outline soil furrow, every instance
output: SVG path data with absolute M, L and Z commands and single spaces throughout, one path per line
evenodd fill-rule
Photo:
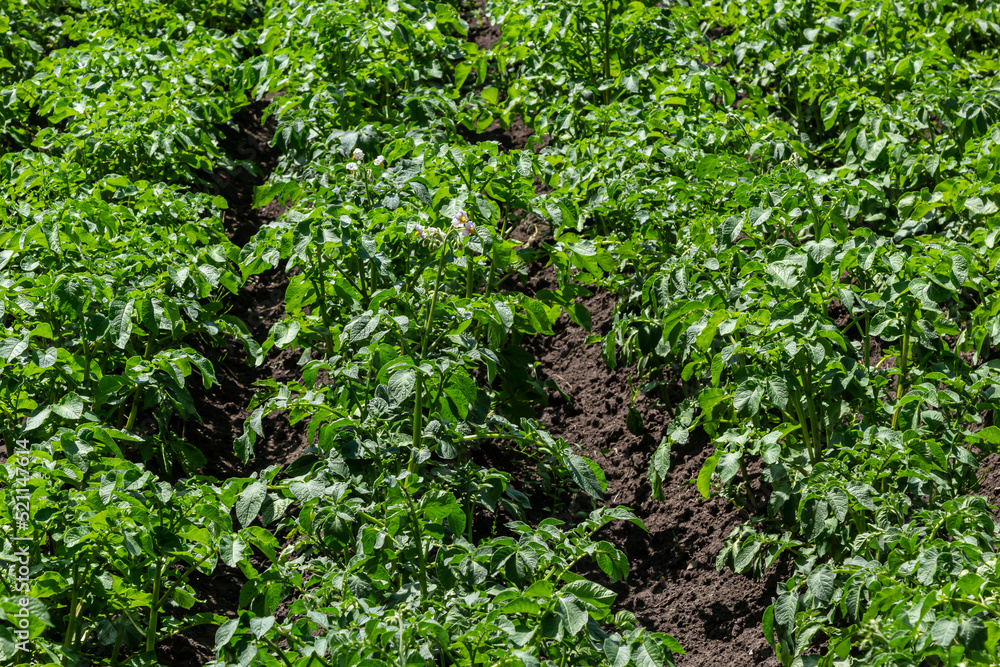
M 647 476 L 648 463 L 666 430 L 670 418 L 665 409 L 641 395 L 636 405 L 643 418 L 645 431 L 635 436 L 625 427 L 633 390 L 628 369 L 609 370 L 602 357 L 599 344 L 584 345 L 588 332 L 563 316 L 555 327 L 555 336 L 534 336 L 525 346 L 540 363 L 544 380 L 555 380 L 562 392 L 550 391 L 548 404 L 539 410 L 538 417 L 552 435 L 580 444 L 585 454 L 601 464 L 609 482 L 608 504 L 628 506 L 645 522 L 648 533 L 621 521 L 598 536 L 619 546 L 629 558 L 631 569 L 627 581 L 610 584 L 598 569 L 584 573 L 618 592 L 618 608 L 632 611 L 646 629 L 671 633 L 688 651 L 677 659 L 680 667 L 779 665 L 763 636 L 761 620 L 778 581 L 788 573 L 772 568 L 762 582 L 715 568 L 715 559 L 725 537 L 744 519 L 739 510 L 722 498 L 702 499 L 694 483 L 700 468 L 713 449 L 705 433 L 696 430 L 687 443 L 672 448 L 671 469 L 664 486 L 666 501 L 653 500 Z M 612 293 L 599 291 L 582 302 L 592 314 L 594 333 L 607 334 L 616 302 Z M 528 291 L 556 288 L 552 270 L 535 274 Z
M 192 394 L 202 421 L 187 425 L 186 438 L 204 453 L 209 461 L 201 473 L 221 479 L 244 476 L 273 464 L 285 464 L 293 460 L 305 441 L 304 433 L 290 426 L 284 415 L 265 420 L 266 437 L 256 442 L 254 459 L 244 466 L 234 452 L 234 440 L 241 434 L 257 381 L 271 378 L 281 381 L 297 375 L 296 356 L 290 351 L 269 355 L 261 366 L 254 367 L 240 344 L 230 340 L 224 348 L 202 350 L 215 367 L 218 384 L 211 388 L 192 387 Z M 261 123 L 263 112 L 273 97 L 253 102 L 234 116 L 234 125 L 220 128 L 224 136 L 222 147 L 232 159 L 253 163 L 260 171 L 257 175 L 240 166 L 235 172 L 217 172 L 209 177 L 211 193 L 224 197 L 229 205 L 224 222 L 227 235 L 235 245 L 243 247 L 262 226 L 277 219 L 284 211 L 275 201 L 263 208 L 253 209 L 254 188 L 264 183 L 277 165 L 278 151 L 270 144 L 275 130 L 273 116 L 266 125 Z M 287 276 L 278 268 L 249 278 L 238 294 L 229 298 L 229 313 L 246 323 L 254 339 L 260 342 L 266 339 L 271 326 L 283 316 Z M 191 581 L 202 601 L 190 613 L 214 613 L 233 618 L 238 608 L 240 591 L 246 580 L 242 572 L 220 563 L 210 576 L 196 574 Z M 162 664 L 183 667 L 204 664 L 214 659 L 214 625 L 198 625 L 161 642 L 157 652 Z

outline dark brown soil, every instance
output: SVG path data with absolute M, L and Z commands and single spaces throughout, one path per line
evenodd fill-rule
M 255 456 L 245 468 L 233 452 L 233 441 L 241 434 L 254 391 L 254 383 L 263 378 L 287 380 L 297 375 L 296 355 L 290 349 L 268 355 L 260 367 L 253 367 L 241 345 L 231 341 L 225 350 L 205 350 L 216 367 L 219 384 L 208 390 L 197 391 L 194 396 L 203 421 L 189 428 L 188 439 L 205 453 L 209 461 L 203 473 L 220 478 L 240 476 L 276 463 L 283 464 L 294 459 L 294 452 L 304 444 L 304 434 L 290 427 L 284 417 L 266 418 L 264 422 L 266 438 L 255 445 Z M 253 161 L 263 172 L 257 176 L 241 168 L 234 174 L 225 173 L 212 178 L 218 193 L 230 203 L 226 222 L 226 232 L 233 244 L 243 247 L 262 226 L 278 218 L 284 210 L 275 201 L 261 209 L 252 208 L 254 187 L 263 184 L 276 165 L 279 154 L 270 144 L 274 131 L 273 116 L 266 127 L 259 122 L 270 99 L 263 99 L 238 112 L 234 120 L 237 130 L 225 126 L 222 147 L 232 158 Z M 230 301 L 230 314 L 245 322 L 254 339 L 260 342 L 266 339 L 271 326 L 284 315 L 284 296 L 288 282 L 287 276 L 277 268 L 251 278 Z
M 533 130 L 527 126 L 519 114 L 511 119 L 510 127 L 504 128 L 499 120 L 494 120 L 492 124 L 481 132 L 461 126 L 456 127 L 458 132 L 468 143 L 491 141 L 498 142 L 504 151 L 524 149 L 530 145 L 535 151 L 548 144 L 549 136 L 532 139 L 535 135 Z M 463 10 L 461 16 L 469 25 L 467 41 L 475 43 L 483 52 L 490 49 L 501 39 L 501 30 L 499 26 L 492 25 L 485 11 L 486 0 L 476 0 L 474 10 Z M 477 83 L 478 87 L 493 85 L 492 81 L 495 70 L 491 64 L 485 81 Z M 501 89 L 500 94 L 505 95 L 506 91 Z
M 649 533 L 628 524 L 613 526 L 602 536 L 625 550 L 632 567 L 627 582 L 610 585 L 619 595 L 618 606 L 633 611 L 646 629 L 671 633 L 688 651 L 677 660 L 680 667 L 779 665 L 763 635 L 760 622 L 778 581 L 787 573 L 771 568 L 764 583 L 714 568 L 715 558 L 725 538 L 743 519 L 738 509 L 720 497 L 705 501 L 693 485 L 702 464 L 713 450 L 705 435 L 695 433 L 687 444 L 673 447 L 670 472 L 664 484 L 666 502 L 653 500 L 647 478 L 648 461 L 662 437 L 670 415 L 643 396 L 636 402 L 647 430 L 638 437 L 625 428 L 631 393 L 628 369 L 609 370 L 601 357 L 599 345 L 584 345 L 587 332 L 562 317 L 553 336 L 532 338 L 527 347 L 542 364 L 544 379 L 554 379 L 570 401 L 557 392 L 550 392 L 549 403 L 537 415 L 553 435 L 577 444 L 606 471 L 609 486 L 606 498 L 610 505 L 626 505 L 644 521 Z M 594 332 L 605 333 L 610 325 L 614 304 L 613 295 L 600 291 L 583 303 L 592 313 Z M 549 271 L 536 274 L 528 287 L 529 292 L 552 287 L 553 274 Z
M 192 388 L 192 394 L 203 421 L 187 425 L 186 438 L 206 455 L 208 462 L 202 473 L 221 479 L 244 476 L 273 464 L 287 464 L 294 460 L 305 443 L 305 429 L 291 426 L 283 415 L 264 419 L 265 437 L 256 443 L 255 456 L 244 466 L 235 454 L 233 441 L 241 434 L 258 379 L 272 378 L 281 381 L 298 375 L 297 356 L 291 349 L 269 354 L 260 367 L 253 367 L 241 345 L 230 340 L 226 349 L 201 349 L 214 365 L 219 384 L 207 390 L 198 385 Z M 232 242 L 241 247 L 249 241 L 261 226 L 278 218 L 284 210 L 275 203 L 259 210 L 252 207 L 254 187 L 264 183 L 277 164 L 278 153 L 270 144 L 274 131 L 273 122 L 264 127 L 260 121 L 270 98 L 253 103 L 234 117 L 236 128 L 224 127 L 222 147 L 232 158 L 252 161 L 262 170 L 261 176 L 241 168 L 235 173 L 223 172 L 211 175 L 207 182 L 213 193 L 224 197 L 229 205 L 225 222 L 226 232 Z M 275 269 L 250 278 L 237 295 L 229 298 L 230 314 L 245 322 L 254 339 L 259 342 L 265 340 L 271 326 L 284 315 L 284 296 L 288 280 L 282 271 Z M 246 580 L 241 571 L 220 564 L 211 575 L 196 575 L 190 580 L 200 601 L 190 613 L 209 612 L 231 617 L 236 615 L 240 591 Z M 159 664 L 180 667 L 205 664 L 214 659 L 215 626 L 201 624 L 160 642 L 158 649 Z
M 1000 506 L 1000 454 L 991 454 L 984 459 L 980 467 L 980 476 L 982 480 L 978 493 L 986 498 L 990 505 Z M 994 513 L 1000 517 L 1000 510 L 994 510 Z
M 518 116 L 513 119 L 509 128 L 504 129 L 497 119 L 484 132 L 475 132 L 463 126 L 458 126 L 457 131 L 467 142 L 472 143 L 491 141 L 499 143 L 504 151 L 524 149 L 528 144 L 530 138 L 534 136 L 533 130 L 525 125 L 522 119 Z
M 477 0 L 475 12 L 462 11 L 462 17 L 469 25 L 467 40 L 474 43 L 483 51 L 489 50 L 500 40 L 501 30 L 499 26 L 493 26 L 485 12 L 485 0 Z

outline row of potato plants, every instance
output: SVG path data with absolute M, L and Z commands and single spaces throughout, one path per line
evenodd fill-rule
M 782 558 L 794 561 L 794 575 L 778 588 L 762 629 L 784 665 L 989 664 L 997 662 L 997 520 L 976 492 L 980 462 L 1000 441 L 995 421 L 997 380 L 997 182 L 1000 136 L 993 52 L 1000 38 L 992 8 L 979 3 L 709 2 L 696 7 L 603 1 L 546 4 L 500 1 L 487 4 L 504 35 L 490 55 L 503 83 L 493 117 L 520 115 L 531 128 L 553 139 L 537 156 L 550 193 L 541 198 L 558 239 L 584 237 L 613 254 L 615 267 L 600 283 L 620 295 L 615 325 L 602 342 L 608 365 L 635 365 L 642 391 L 661 397 L 673 420 L 648 469 L 654 496 L 661 496 L 672 447 L 704 428 L 716 445 L 696 481 L 703 495 L 723 494 L 745 511 L 749 520 L 728 538 L 716 564 L 756 575 Z M 757 470 L 766 494 L 753 485 Z
M 254 7 L 228 8 L 234 19 L 228 33 L 198 25 L 187 14 L 152 3 L 25 3 L 0 13 L 3 148 L 0 160 L 4 205 L 0 210 L 0 432 L 8 459 L 0 471 L 0 530 L 4 571 L 0 576 L 0 659 L 6 664 L 157 664 L 156 649 L 166 638 L 195 624 L 226 621 L 216 613 L 191 614 L 198 597 L 191 580 L 215 570 L 221 554 L 239 537 L 231 517 L 251 479 L 214 480 L 196 475 L 207 459 L 183 435 L 185 421 L 198 417 L 191 384 L 215 385 L 214 364 L 201 352 L 228 338 L 243 344 L 252 359 L 262 353 L 243 323 L 227 314 L 224 298 L 240 288 L 239 252 L 222 231 L 226 199 L 201 193 L 205 174 L 235 166 L 220 148 L 220 128 L 246 103 L 243 62 L 253 52 L 256 35 L 238 29 Z
M 291 469 L 262 471 L 255 500 L 278 543 L 265 570 L 249 572 L 238 617 L 219 628 L 217 664 L 359 664 L 664 665 L 683 649 L 669 635 L 645 632 L 628 612 L 611 614 L 614 592 L 575 573 L 576 564 L 589 558 L 614 582 L 627 576 L 628 562 L 619 548 L 592 536 L 612 520 L 640 521 L 625 508 L 599 508 L 560 520 L 568 492 L 602 499 L 606 484 L 600 467 L 534 423 L 531 401 L 542 394 L 520 342 L 527 335 L 548 334 L 563 309 L 582 324 L 590 318 L 573 300 L 585 290 L 572 286 L 531 298 L 509 287 L 534 258 L 509 237 L 514 224 L 533 204 L 537 163 L 531 151 L 501 151 L 496 143 L 468 144 L 445 112 L 424 113 L 426 100 L 450 102 L 471 90 L 470 72 L 484 62 L 456 8 L 448 5 L 276 2 L 261 31 L 260 87 L 284 92 L 272 105 L 282 159 L 254 203 L 263 207 L 276 199 L 287 207 L 279 220 L 264 226 L 240 253 L 244 278 L 278 267 L 289 277 L 284 315 L 261 346 L 264 355 L 284 348 L 300 351 L 300 377 L 262 383 L 236 450 L 246 461 L 253 456 L 269 416 L 280 413 L 305 428 L 310 449 Z M 479 464 L 474 448 L 485 439 L 501 440 L 534 463 L 533 478 L 518 479 Z M 592 246 L 581 246 L 565 256 L 595 257 Z

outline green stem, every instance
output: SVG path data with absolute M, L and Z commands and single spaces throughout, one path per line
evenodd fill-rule
M 821 444 L 819 434 L 819 423 L 818 412 L 816 407 L 812 383 L 812 366 L 811 361 L 807 361 L 807 370 L 803 377 L 806 394 L 809 416 L 812 422 L 812 440 L 815 457 L 815 461 L 819 461 L 821 452 Z
M 113 650 L 110 660 L 111 667 L 117 667 L 120 648 L 124 637 L 125 625 L 124 614 L 120 619 Z
M 809 425 L 801 406 L 801 398 L 796 391 L 796 394 L 790 402 L 795 411 L 795 416 L 800 424 L 803 440 L 810 458 L 812 464 L 818 463 L 812 446 Z
M 865 322 L 863 336 L 864 358 L 865 367 L 866 373 L 870 368 L 870 314 L 866 312 L 865 317 Z
M 78 561 L 74 560 L 74 577 L 73 590 L 69 610 L 70 616 L 66 631 L 64 638 L 64 647 L 71 648 L 78 643 L 76 636 L 77 630 L 77 624 L 82 607 L 82 603 L 79 599 L 80 579 L 86 579 L 94 556 L 94 551 L 89 551 L 87 561 L 83 569 L 83 576 L 80 575 L 78 569 Z
M 422 377 L 418 369 L 416 373 L 415 390 L 415 398 L 414 411 L 412 423 L 412 447 L 407 467 L 408 471 L 415 474 L 417 471 L 417 456 L 420 450 L 422 443 L 422 425 L 423 407 L 422 403 L 423 395 L 422 393 L 423 385 Z
M 292 667 L 292 665 L 289 661 L 285 655 L 285 653 L 274 640 L 269 637 L 265 635 L 264 639 L 272 646 L 274 650 L 281 659 L 284 664 L 288 667 Z
M 335 258 L 331 257 L 330 260 L 339 273 L 362 297 L 366 304 L 369 302 L 370 298 L 366 290 L 364 289 L 355 281 L 349 275 Z
M 418 364 L 422 361 L 426 353 L 430 330 L 441 284 L 448 247 L 447 243 L 450 236 L 450 231 L 444 239 L 438 264 L 434 290 L 429 304 L 421 337 L 420 356 L 414 362 Z M 415 406 L 412 424 L 412 448 L 409 468 L 415 465 L 416 455 L 420 451 L 422 436 L 422 379 L 418 368 L 416 375 L 415 392 Z
M 419 581 L 422 598 L 427 599 L 427 568 L 425 555 L 423 550 L 422 533 L 419 520 L 416 513 L 411 497 L 407 489 L 401 485 L 400 487 L 406 500 L 410 515 L 413 525 L 415 544 L 417 550 L 418 564 L 418 571 Z
M 745 461 L 745 456 L 741 456 L 739 460 L 740 467 L 746 490 L 746 495 L 755 514 L 759 513 L 758 507 L 755 500 L 750 484 L 750 480 Z
M 899 403 L 904 393 L 908 370 L 907 366 L 907 362 L 910 350 L 910 330 L 912 322 L 916 309 L 916 305 L 913 305 L 907 314 L 904 325 L 903 339 L 901 353 L 901 361 L 900 366 L 901 370 L 897 384 L 896 399 L 897 404 Z M 898 422 L 901 405 L 897 406 L 893 414 L 891 429 L 896 430 L 898 426 Z
M 466 284 L 465 299 L 471 299 L 472 297 L 475 265 L 471 257 L 467 256 L 466 259 L 467 263 L 466 270 Z
M 84 357 L 84 386 L 89 388 L 91 383 L 90 373 L 91 371 L 91 359 L 93 346 L 88 346 L 86 320 L 85 314 L 82 318 L 82 330 L 81 345 L 83 349 Z
M 71 645 L 71 640 L 74 635 L 75 627 L 75 614 L 79 585 L 79 559 L 74 557 L 72 566 L 73 574 L 73 586 L 69 608 L 69 617 L 64 637 L 63 645 L 66 650 L 70 649 Z M 67 654 L 64 659 L 68 662 L 69 658 Z
M 499 233 L 493 244 L 491 251 L 490 263 L 485 295 L 487 299 L 492 295 L 495 276 L 495 272 L 497 244 L 505 240 L 507 220 L 505 207 L 501 206 L 501 225 Z
M 330 321 L 325 286 L 325 272 L 323 264 L 323 259 L 318 244 L 314 244 L 315 254 L 315 261 L 318 273 L 318 278 L 313 278 L 314 289 L 318 292 L 321 320 L 326 331 L 326 350 L 327 356 L 331 355 L 334 347 L 330 330 Z
M 603 73 L 605 86 L 610 78 L 610 62 L 611 56 L 610 49 L 611 17 L 611 0 L 604 0 L 603 4 L 604 8 L 604 16 Z M 605 106 L 610 103 L 610 89 L 603 90 L 603 98 Z
M 150 611 L 149 622 L 146 633 L 146 638 L 145 651 L 148 653 L 155 651 L 156 636 L 158 621 L 159 604 L 162 570 L 159 563 L 157 563 L 154 576 L 153 588 L 151 598 L 151 607 Z
M 465 510 L 467 518 L 467 539 L 471 544 L 473 541 L 473 527 L 474 513 L 472 503 L 472 477 L 469 473 L 469 467 L 468 463 L 469 453 L 466 449 L 465 456 L 465 472 L 467 475 L 465 482 L 464 497 Z

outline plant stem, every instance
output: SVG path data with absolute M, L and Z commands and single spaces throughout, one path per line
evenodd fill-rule
M 603 74 L 606 86 L 611 76 L 610 64 L 611 54 L 611 36 L 612 0 L 603 0 L 604 19 L 603 52 Z M 604 105 L 610 104 L 610 88 L 606 88 L 603 94 Z
M 796 395 L 791 402 L 795 412 L 795 416 L 800 425 L 802 433 L 802 437 L 812 464 L 816 464 L 817 460 L 812 446 L 809 425 L 801 406 L 801 396 Z
M 901 399 L 904 392 L 908 373 L 907 363 L 910 345 L 910 330 L 912 322 L 916 309 L 916 304 L 908 312 L 905 320 L 904 327 L 900 366 L 901 370 L 897 384 L 896 398 L 897 406 L 894 412 L 891 427 L 895 431 L 897 428 L 901 405 L 898 404 Z
M 745 456 L 741 456 L 739 462 L 742 476 L 744 480 L 746 491 L 746 495 L 755 514 L 759 513 L 759 512 L 750 484 L 750 480 L 745 461 Z
M 193 573 L 195 569 L 211 555 L 211 552 L 206 552 L 206 554 L 188 568 L 163 594 L 157 603 L 158 607 L 162 607 L 172 594 L 175 589 L 186 581 L 189 576 Z
M 329 313 L 326 296 L 325 283 L 325 272 L 323 264 L 323 259 L 318 244 L 314 244 L 315 254 L 315 260 L 317 268 L 318 276 L 312 280 L 314 287 L 318 294 L 320 304 L 320 314 L 324 327 L 327 331 L 326 336 L 326 353 L 328 357 L 332 354 L 333 346 L 332 335 L 330 331 Z
M 802 375 L 807 402 L 807 407 L 812 425 L 811 437 L 813 445 L 814 455 L 814 462 L 819 462 L 821 451 L 821 446 L 819 436 L 819 421 L 813 393 L 812 380 L 811 382 L 812 368 L 811 361 L 807 361 L 807 366 L 806 373 Z
M 155 647 L 159 607 L 158 601 L 160 596 L 160 592 L 162 573 L 162 569 L 157 562 L 154 576 L 149 623 L 147 628 L 145 650 L 148 653 L 154 651 Z
M 120 621 L 115 640 L 113 651 L 110 660 L 111 667 L 117 667 L 120 648 L 123 640 L 125 627 L 125 619 L 123 615 Z
M 466 270 L 466 286 L 465 299 L 472 299 L 474 273 L 475 266 L 471 257 L 467 256 L 466 259 L 467 263 Z
M 422 598 L 427 598 L 427 568 L 425 555 L 423 549 L 421 527 L 410 495 L 407 489 L 403 485 L 399 485 L 402 491 L 406 500 L 413 526 L 415 543 L 418 559 L 418 569 L 419 581 Z
M 447 255 L 447 242 L 450 237 L 450 233 L 445 236 L 438 264 L 434 290 L 429 304 L 421 337 L 420 356 L 414 361 L 419 365 L 426 353 L 433 316 L 436 305 Z M 420 451 L 422 435 L 422 376 L 417 368 L 415 386 L 415 405 L 412 424 L 412 449 L 408 471 L 417 472 L 410 467 L 416 465 L 416 455 Z
M 866 312 L 865 317 L 865 323 L 863 336 L 864 356 L 864 361 L 866 372 L 870 369 L 870 314 Z

